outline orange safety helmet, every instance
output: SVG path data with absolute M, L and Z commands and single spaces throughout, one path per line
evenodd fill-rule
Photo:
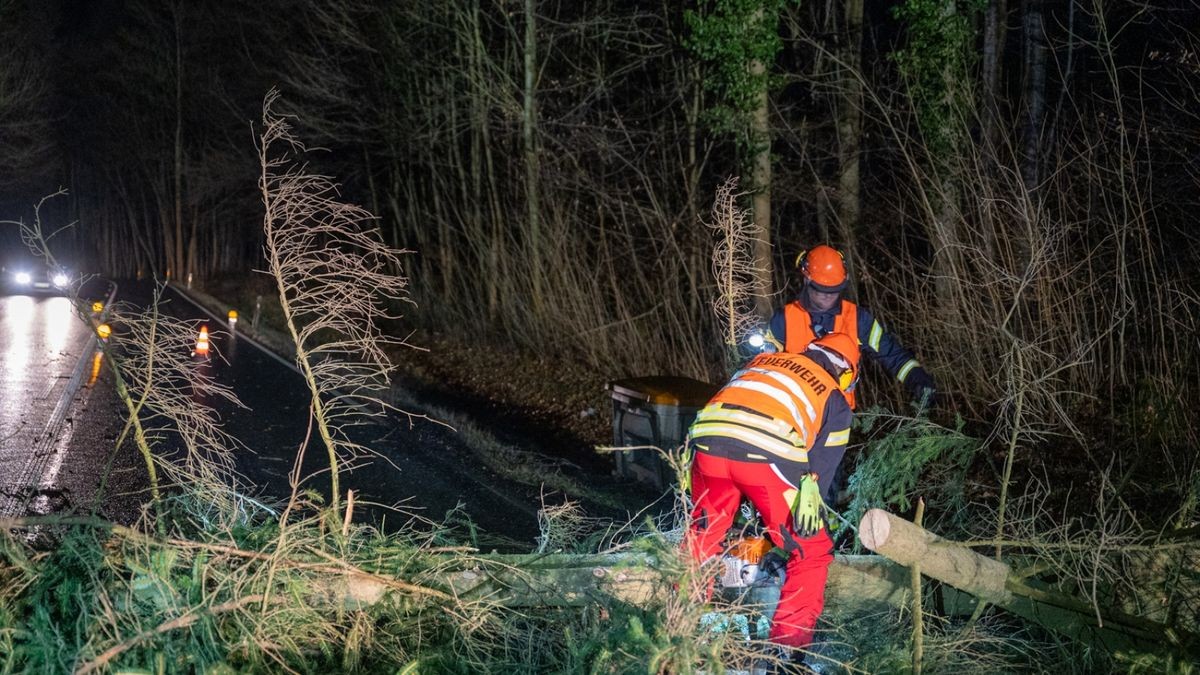
M 812 285 L 817 291 L 828 293 L 841 292 L 846 286 L 848 281 L 843 253 L 830 246 L 822 244 L 800 254 L 796 260 L 796 266 L 806 281 Z
M 837 381 L 840 389 L 845 392 L 853 391 L 856 385 L 858 377 L 858 364 L 852 359 L 857 347 L 855 338 L 843 333 L 830 333 L 815 340 L 808 346 L 807 350 L 816 350 L 822 352 L 833 366 L 836 372 L 832 373 Z

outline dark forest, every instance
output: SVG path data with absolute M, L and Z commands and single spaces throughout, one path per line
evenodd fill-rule
M 901 385 L 879 368 L 866 367 L 856 423 L 853 518 L 876 506 L 913 521 L 920 496 L 931 505 L 922 525 L 1014 570 L 1009 592 L 1095 618 L 1088 629 L 979 607 L 915 622 L 909 609 L 869 617 L 871 640 L 844 623 L 832 628 L 840 672 L 1191 672 L 1199 651 L 1200 468 L 1196 409 L 1200 404 L 1200 237 L 1192 224 L 1200 205 L 1200 5 L 1193 0 L 841 0 L 821 3 L 790 0 L 444 0 L 430 1 L 0 0 L 0 221 L 71 223 L 51 243 L 57 259 L 82 272 L 118 279 L 156 279 L 206 289 L 268 283 L 261 154 L 265 99 L 304 145 L 303 170 L 329 179 L 393 250 L 406 280 L 403 331 L 453 336 L 472 349 L 512 349 L 607 380 L 661 372 L 721 382 L 746 358 L 745 340 L 797 292 L 796 254 L 824 242 L 844 252 L 852 297 L 903 339 L 938 382 L 936 406 L 916 409 Z M 147 618 L 173 602 L 210 608 L 203 619 L 149 636 L 168 615 L 134 625 L 104 622 L 61 663 L 19 650 L 31 596 L 0 590 L 0 650 L 24 655 L 0 671 L 142 668 L 156 672 L 692 672 L 729 655 L 727 642 L 696 637 L 695 614 L 674 598 L 646 608 L 541 609 L 518 615 L 418 593 L 388 607 L 328 612 L 279 604 L 278 625 L 266 618 L 284 541 L 277 529 L 160 550 L 131 534 L 119 545 L 150 560 L 137 579 L 171 568 L 175 601 L 129 591 Z M 212 600 L 179 579 L 220 543 L 273 556 L 270 574 L 224 557 Z M 432 588 L 446 541 L 405 542 L 408 568 L 385 570 Z M 10 536 L 0 557 L 0 580 L 14 585 L 33 565 Z M 295 535 L 317 549 L 328 524 L 319 508 Z M 371 569 L 349 538 L 333 556 Z M 727 246 L 744 258 L 731 270 L 718 260 Z M 295 584 L 332 583 L 292 569 Z M 422 611 L 449 613 L 421 628 Z M 1120 637 L 1096 637 L 1107 622 Z M 568 624 L 579 642 L 553 632 Z

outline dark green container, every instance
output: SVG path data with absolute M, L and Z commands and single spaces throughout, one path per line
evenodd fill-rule
M 662 490 L 675 479 L 668 463 L 663 460 L 662 452 L 677 454 L 697 413 L 720 388 L 715 385 L 690 378 L 675 376 L 647 376 L 610 382 L 608 386 L 613 402 L 613 444 L 618 447 L 647 446 L 616 453 L 616 475 L 644 481 Z

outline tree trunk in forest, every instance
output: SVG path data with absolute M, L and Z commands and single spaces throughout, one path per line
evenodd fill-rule
M 173 17 L 175 32 L 175 116 L 174 151 L 174 250 L 170 252 L 171 261 L 168 267 L 168 278 L 173 274 L 177 277 L 187 275 L 182 268 L 184 264 L 184 241 L 182 217 L 183 213 L 183 151 L 182 128 L 182 62 L 181 11 L 179 5 L 174 5 Z
M 204 278 L 214 277 L 224 266 L 226 261 L 231 255 L 230 241 L 234 238 L 231 232 L 229 236 L 221 236 L 221 229 L 216 219 L 215 210 L 210 215 L 208 230 L 209 234 L 208 251 L 208 258 L 204 269 L 202 273 Z
M 701 206 L 700 192 L 704 166 L 707 152 L 701 153 L 702 143 L 700 130 L 703 104 L 703 92 L 702 77 L 699 62 L 693 61 L 687 70 L 688 80 L 680 85 L 681 90 L 690 91 L 690 97 L 684 108 L 685 127 L 686 131 L 685 170 L 686 201 L 685 208 L 686 217 L 682 228 L 676 231 L 676 236 L 682 240 L 685 253 L 683 268 L 688 275 L 689 285 L 688 297 L 701 297 L 697 290 L 705 284 L 701 275 L 709 269 L 707 247 L 689 233 L 702 231 L 700 210 Z
M 196 209 L 192 209 L 191 218 L 187 228 L 187 261 L 184 265 L 184 283 L 187 283 L 188 288 L 192 288 L 192 278 L 198 268 L 197 261 L 199 243 L 196 231 L 198 215 Z
M 944 317 L 952 321 L 957 321 L 960 297 L 962 273 L 962 247 L 964 240 L 959 205 L 962 194 L 960 183 L 961 179 L 950 166 L 949 156 L 936 157 L 939 192 L 935 225 L 938 234 L 935 240 L 935 268 L 937 276 L 935 286 Z M 956 103 L 963 103 L 955 88 L 962 86 L 958 81 L 960 74 L 948 62 L 943 69 L 946 103 L 940 123 L 938 134 L 941 139 L 956 139 L 961 137 L 958 118 L 963 111 L 957 108 Z M 943 0 L 942 15 L 948 22 L 958 15 L 958 7 L 954 0 Z M 954 150 L 946 150 L 952 155 Z
M 938 179 L 938 200 L 935 218 L 934 257 L 935 287 L 940 309 L 948 317 L 954 317 L 957 321 L 960 283 L 962 240 L 959 230 L 960 222 L 957 205 L 961 195 L 957 179 L 950 176 L 943 176 Z
M 684 108 L 686 148 L 685 152 L 686 164 L 684 171 L 686 196 L 686 222 L 689 227 L 700 222 L 700 182 L 702 175 L 702 167 L 698 151 L 700 147 L 700 122 L 703 98 L 699 63 L 693 62 L 689 71 L 692 80 L 686 84 L 681 83 L 681 88 L 690 92 L 690 98 Z
M 861 215 L 860 190 L 860 157 L 862 129 L 862 114 L 863 94 L 861 82 L 861 54 L 863 7 L 863 0 L 845 0 L 844 35 L 841 44 L 843 48 L 842 60 L 844 65 L 840 92 L 842 97 L 837 124 L 839 143 L 838 216 L 846 256 L 851 294 L 856 297 L 855 252 L 855 237 Z
M 999 123 L 999 86 L 1006 34 L 1007 8 L 1007 0 L 990 0 L 984 13 L 984 29 L 982 63 L 982 98 L 980 102 L 982 123 L 982 144 L 984 148 L 985 167 L 995 167 L 995 153 Z
M 1065 62 L 1059 74 L 1058 95 L 1054 114 L 1050 122 L 1051 133 L 1057 128 L 1061 117 L 1061 112 L 1070 91 L 1073 78 L 1076 45 L 1077 41 L 1076 32 L 1076 0 L 1068 0 L 1068 14 L 1066 30 L 1067 38 L 1065 46 L 1066 51 Z
M 761 60 L 751 60 L 749 67 L 752 78 L 761 79 L 762 85 L 756 95 L 756 104 L 751 114 L 748 134 L 751 151 L 750 166 L 750 183 L 752 195 L 752 212 L 756 232 L 753 247 L 754 269 L 755 278 L 753 282 L 755 314 L 765 320 L 773 312 L 773 259 L 771 249 L 771 138 L 769 122 L 769 89 L 768 80 L 765 76 L 767 66 Z M 759 8 L 755 13 L 755 22 L 764 21 L 763 9 Z
M 190 288 L 193 276 L 198 269 L 199 227 L 199 213 L 197 207 L 193 207 L 189 215 L 188 240 L 186 248 L 186 261 L 183 274 L 183 280 Z
M 168 276 L 173 274 L 177 277 L 183 274 L 182 265 L 184 265 L 184 76 L 180 69 L 185 58 L 180 41 L 180 26 L 179 7 L 175 6 L 174 16 L 175 24 L 175 175 L 175 249 L 172 253 L 172 260 L 168 268 Z
M 144 193 L 141 200 L 142 212 L 141 222 L 146 233 L 148 244 L 153 252 L 152 264 L 148 269 L 139 271 L 138 280 L 142 279 L 146 273 L 153 279 L 165 278 L 169 255 L 166 242 L 169 238 L 170 229 L 162 226 L 164 214 L 160 204 L 155 204 L 159 207 L 156 215 L 152 210 L 152 206 Z M 159 195 L 155 194 L 156 201 Z
M 1026 0 L 1024 4 L 1023 31 L 1025 74 L 1025 95 L 1027 112 L 1023 143 L 1022 176 L 1025 188 L 1031 195 L 1035 191 L 1040 178 L 1040 144 L 1045 114 L 1045 88 L 1046 52 L 1041 0 Z
M 536 137 L 536 114 L 534 90 L 536 78 L 536 23 L 534 11 L 535 0 L 525 0 L 524 49 L 524 91 L 522 117 L 523 154 L 525 167 L 527 231 L 529 257 L 529 271 L 532 283 L 532 307 L 535 315 L 540 315 L 542 306 L 542 276 L 541 237 L 539 215 L 539 191 L 538 178 L 539 172 Z
M 363 167 L 364 175 L 366 179 L 371 211 L 374 214 L 382 214 L 379 194 L 370 153 L 369 147 L 364 143 L 362 147 L 363 163 Z
M 109 255 L 133 263 L 133 268 L 129 270 L 135 278 L 140 278 L 142 269 L 150 269 L 153 276 L 157 276 L 157 269 L 153 252 L 154 248 L 153 240 L 146 228 L 139 227 L 139 218 L 133 198 L 126 186 L 123 177 L 118 173 L 111 178 L 112 193 L 116 195 L 123 210 L 125 228 L 129 234 L 127 239 L 118 243 L 114 241 L 114 248 L 121 247 L 122 251 L 112 251 Z M 115 270 L 110 269 L 110 274 L 116 274 Z
M 484 273 L 478 281 L 483 287 L 483 295 L 486 299 L 486 311 L 489 322 L 495 322 L 499 307 L 499 299 L 497 291 L 496 250 L 498 243 L 494 226 L 486 227 L 485 206 L 488 201 L 485 191 L 483 147 L 487 140 L 487 106 L 484 88 L 485 79 L 482 66 L 485 51 L 479 29 L 479 0 L 472 0 L 465 10 L 465 31 L 467 71 L 467 93 L 470 109 L 470 205 L 472 224 L 480 239 L 477 248 L 480 253 Z
M 162 254 L 161 258 L 163 279 L 173 279 L 177 274 L 174 265 L 177 235 L 175 226 L 174 203 L 170 194 L 172 187 L 165 172 L 167 167 L 163 166 L 161 175 L 154 175 L 155 184 L 153 188 L 155 212 L 152 216 L 148 213 L 146 220 L 147 227 L 156 227 L 161 235 Z

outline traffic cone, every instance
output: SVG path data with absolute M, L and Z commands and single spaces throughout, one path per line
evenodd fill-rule
M 194 350 L 194 354 L 203 355 L 207 356 L 209 349 L 209 337 L 208 330 L 206 325 L 202 325 L 200 331 L 196 345 Z

